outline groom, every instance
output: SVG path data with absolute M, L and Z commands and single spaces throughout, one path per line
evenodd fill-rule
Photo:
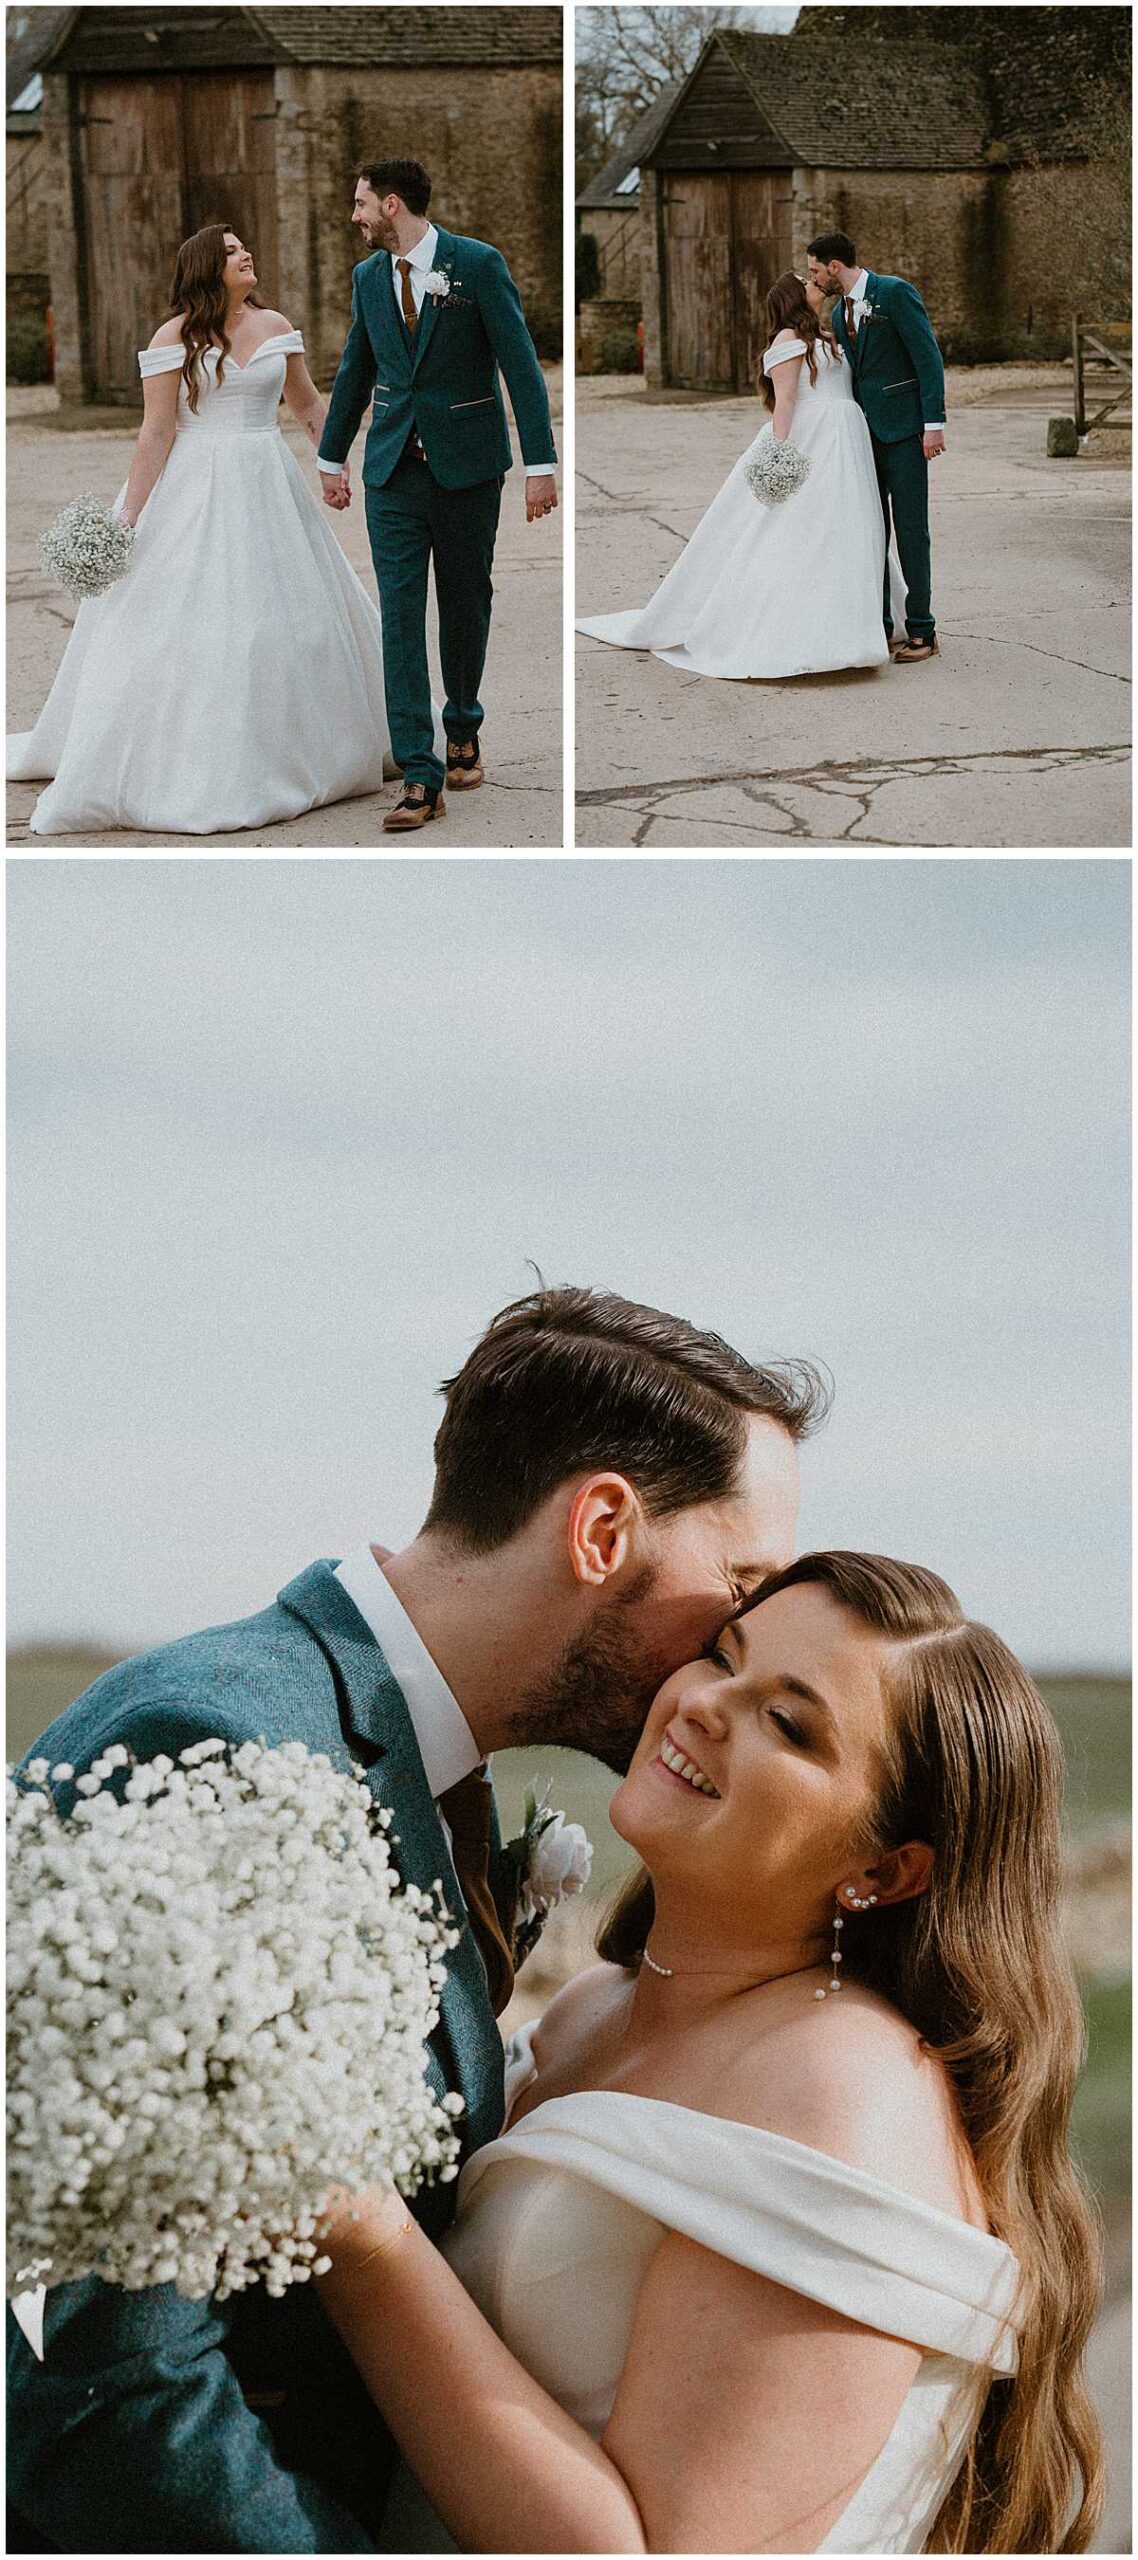
M 343 507 L 350 499 L 347 457 L 369 400 L 373 408 L 363 464 L 366 516 L 381 605 L 387 716 L 393 755 L 404 776 L 403 796 L 383 821 L 387 832 L 414 831 L 445 815 L 444 778 L 456 789 L 476 788 L 484 779 L 478 737 L 484 715 L 478 697 L 490 627 L 493 559 L 504 475 L 513 463 L 498 370 L 509 387 L 527 472 L 526 520 L 538 520 L 556 508 L 555 453 L 545 384 L 514 281 L 498 249 L 448 232 L 427 221 L 431 181 L 417 160 L 397 159 L 365 164 L 357 179 L 352 220 L 374 253 L 353 272 L 351 326 L 332 393 L 318 458 L 326 504 Z M 425 627 L 428 572 L 434 562 L 447 745 L 445 770 L 435 746 Z
M 835 300 L 830 325 L 851 366 L 854 393 L 869 425 L 886 528 L 887 549 L 884 582 L 884 622 L 888 641 L 893 636 L 888 549 L 891 514 L 906 591 L 906 639 L 891 652 L 895 663 L 920 663 L 940 654 L 931 604 L 931 567 L 928 516 L 928 463 L 945 451 L 945 383 L 943 362 L 922 298 L 908 281 L 859 267 L 853 242 L 843 231 L 824 232 L 809 244 L 808 267 L 811 280 Z
M 464 2153 L 496 2137 L 503 2117 L 503 2050 L 495 2019 L 512 1992 L 512 1890 L 501 1848 L 485 1757 L 504 1745 L 567 1744 L 625 1770 L 657 1687 L 706 1645 L 743 1595 L 791 1558 L 797 1505 L 796 1444 L 826 1409 L 821 1379 L 801 1362 L 755 1368 L 717 1336 L 652 1308 L 582 1289 L 543 1289 L 500 1312 L 445 1392 L 432 1503 L 419 1535 L 397 1556 L 362 1546 L 340 1564 L 311 1564 L 260 1614 L 118 1665 L 66 1711 L 33 1748 L 80 1771 L 114 1740 L 145 1760 L 207 1738 L 293 1740 L 363 1768 L 374 1797 L 397 1815 L 393 1845 L 403 1877 L 428 1891 L 439 1877 L 449 1909 L 467 1924 L 451 1957 L 426 2067 L 433 2087 L 462 2092 Z M 309 2286 L 274 2301 L 259 2287 L 222 2303 L 182 2300 L 170 2285 L 131 2294 L 92 2278 L 48 2292 L 41 2364 L 10 2317 L 9 2484 L 19 2514 L 9 2550 L 347 2552 L 380 2550 L 392 2441 Z M 421 2189 L 412 2209 L 433 2237 L 446 2228 L 456 2192 L 450 2185 Z

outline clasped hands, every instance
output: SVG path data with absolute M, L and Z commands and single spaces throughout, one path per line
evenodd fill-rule
M 526 524 L 542 519 L 555 510 L 559 503 L 555 477 L 551 474 L 527 478 L 525 496 Z M 336 476 L 326 470 L 320 473 L 323 502 L 335 511 L 343 511 L 351 505 L 351 492 L 349 471 L 346 464 Z

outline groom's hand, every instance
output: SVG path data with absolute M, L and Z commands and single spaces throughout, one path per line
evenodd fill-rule
M 334 509 L 341 510 L 348 507 L 351 501 L 350 479 L 348 468 L 345 464 L 338 476 L 333 476 L 331 472 L 321 471 L 320 478 L 324 503 Z
M 527 524 L 542 518 L 556 509 L 559 504 L 555 477 L 551 474 L 527 478 L 525 491 L 526 517 Z
M 923 448 L 925 459 L 930 460 L 945 452 L 946 440 L 943 429 L 925 429 L 923 436 Z

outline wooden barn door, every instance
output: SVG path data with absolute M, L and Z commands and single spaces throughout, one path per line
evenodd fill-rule
M 765 296 L 778 276 L 791 266 L 791 172 L 750 170 L 731 173 L 734 302 L 733 323 L 734 374 L 736 389 L 745 390 L 754 386 L 758 358 L 766 338 Z
M 179 80 L 166 76 L 130 79 L 86 79 L 81 85 L 81 126 L 85 185 L 88 385 L 94 398 L 115 401 L 140 397 L 136 350 L 146 345 L 165 312 L 177 248 L 183 235 L 183 165 Z
M 765 333 L 765 294 L 790 260 L 790 171 L 738 171 L 663 173 L 663 218 L 669 382 L 682 387 L 745 390 L 753 386 L 755 366 Z
M 114 402 L 139 398 L 138 354 L 165 315 L 178 247 L 189 234 L 213 219 L 232 225 L 255 254 L 260 299 L 273 305 L 278 293 L 274 158 L 275 150 L 272 72 L 84 79 L 80 102 L 86 243 L 87 369 L 91 396 Z
M 270 71 L 188 76 L 182 81 L 186 171 L 186 234 L 216 219 L 235 229 L 255 258 L 259 300 L 275 307 L 279 293 L 276 215 L 273 75 Z
M 666 173 L 663 179 L 663 219 L 668 350 L 667 379 L 681 387 L 730 388 L 734 383 L 730 175 L 726 173 Z

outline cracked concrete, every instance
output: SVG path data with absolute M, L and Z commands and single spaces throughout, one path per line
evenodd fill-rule
M 397 796 L 397 785 L 273 826 L 202 838 L 126 831 L 74 838 L 34 836 L 28 824 L 41 784 L 7 785 L 7 847 L 61 854 L 81 844 L 99 850 L 168 847 L 190 855 L 221 849 L 274 852 L 293 847 L 426 858 L 472 849 L 561 848 L 566 837 L 562 767 L 562 516 L 526 528 L 521 468 L 507 479 L 496 555 L 494 619 L 484 685 L 486 782 L 479 791 L 448 795 L 445 822 L 408 838 L 383 836 L 382 818 Z M 74 616 L 69 600 L 43 577 L 36 548 L 39 534 L 71 496 L 91 491 L 110 499 L 126 476 L 136 425 L 129 419 L 60 432 L 54 423 L 53 392 L 9 393 L 8 472 L 8 727 L 30 728 L 55 675 Z M 362 438 L 352 454 L 355 500 L 349 514 L 330 518 L 368 592 L 375 594 L 360 489 Z M 307 442 L 289 422 L 284 431 L 310 477 L 314 476 Z M 432 600 L 429 646 L 437 670 L 438 657 Z M 559 394 L 560 376 L 550 376 L 551 397 Z
M 1119 847 L 1130 843 L 1127 445 L 1065 464 L 1045 458 L 1046 417 L 1070 408 L 1069 368 L 1010 367 L 949 374 L 950 452 L 931 472 L 934 586 L 943 655 L 933 663 L 760 683 L 713 682 L 583 637 L 578 644 L 576 841 L 580 847 L 675 850 L 820 844 L 923 848 Z M 640 383 L 578 382 L 576 610 L 589 613 L 645 602 L 755 427 L 755 401 L 649 401 Z

